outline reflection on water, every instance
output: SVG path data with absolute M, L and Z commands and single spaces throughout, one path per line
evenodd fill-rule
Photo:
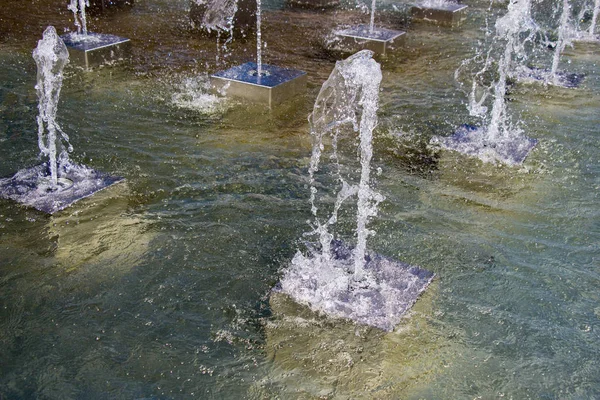
M 77 206 L 66 210 L 50 218 L 48 225 L 48 233 L 56 243 L 56 249 L 54 255 L 56 262 L 68 270 L 78 270 L 83 266 L 98 271 L 98 266 L 106 266 L 110 268 L 112 277 L 116 273 L 125 273 L 126 271 L 114 271 L 114 269 L 132 268 L 140 261 L 147 251 L 154 235 L 144 220 L 137 216 L 128 215 L 127 184 L 120 184 L 113 188 L 100 192 Z
M 389 335 L 316 316 L 281 298 L 267 296 L 298 247 L 310 215 L 306 178 L 311 146 L 306 116 L 338 56 L 325 48 L 330 26 L 367 22 L 370 16 L 353 8 L 324 12 L 282 10 L 268 4 L 264 13 L 265 62 L 307 70 L 309 77 L 307 96 L 272 113 L 261 107 L 194 95 L 192 88 L 202 88 L 202 77 L 215 71 L 216 39 L 203 37 L 188 27 L 187 0 L 139 0 L 132 9 L 89 18 L 89 29 L 132 38 L 134 57 L 130 63 L 84 72 L 72 67 L 67 71 L 61 97 L 59 121 L 77 150 L 74 161 L 126 178 L 125 182 L 51 217 L 4 200 L 0 206 L 0 398 L 477 398 L 600 398 L 600 308 L 598 255 L 600 172 L 598 162 L 599 90 L 598 57 L 577 47 L 564 58 L 570 72 L 587 74 L 579 90 L 525 86 L 511 87 L 507 104 L 527 134 L 540 142 L 521 168 L 486 165 L 456 154 L 434 154 L 425 146 L 433 135 L 448 135 L 469 120 L 465 95 L 453 80 L 455 68 L 476 49 L 486 14 L 502 15 L 504 8 L 499 3 L 469 2 L 470 17 L 460 30 L 424 25 L 389 25 L 408 31 L 405 47 L 381 59 L 383 76 L 373 162 L 382 172 L 375 183 L 384 196 L 371 250 L 436 272 L 436 285 L 415 305 L 414 314 Z M 34 7 L 14 1 L 0 28 L 0 177 L 37 163 L 35 69 L 31 52 L 48 23 L 61 29 L 73 26 L 67 8 L 39 0 Z M 227 63 L 233 65 L 254 58 L 255 42 L 233 41 Z M 382 24 L 408 20 L 401 15 L 387 15 L 382 3 Z M 340 226 L 351 233 L 351 215 L 341 215 Z
M 371 398 L 384 399 L 416 396 L 425 389 L 433 377 L 441 373 L 462 351 L 459 338 L 460 331 L 434 323 L 437 285 L 433 284 L 399 325 L 395 332 L 388 333 L 364 326 L 358 326 L 347 321 L 327 319 L 292 301 L 286 294 L 272 294 L 269 301 L 274 316 L 266 323 L 266 357 L 273 363 L 268 377 L 258 381 L 250 391 L 252 398 L 271 398 L 275 396 L 306 398 Z

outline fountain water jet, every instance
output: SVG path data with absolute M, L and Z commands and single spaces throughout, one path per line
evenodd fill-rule
M 327 9 L 334 8 L 340 5 L 340 0 L 286 0 L 285 2 L 286 6 L 291 7 L 309 9 Z
M 216 60 L 217 66 L 220 62 L 221 47 L 225 52 L 227 49 L 227 45 L 233 40 L 234 18 L 238 10 L 238 2 L 235 0 L 217 0 L 207 4 L 203 16 L 201 26 L 209 32 L 217 32 L 217 46 Z M 228 37 L 222 45 L 221 43 L 221 36 L 222 32 L 228 33 Z
M 561 55 L 565 48 L 570 43 L 568 36 L 569 22 L 569 18 L 571 11 L 571 7 L 568 0 L 563 0 L 562 10 L 560 20 L 560 24 L 558 30 L 558 38 L 556 43 L 549 76 L 546 79 L 546 83 L 551 83 L 555 85 L 559 85 L 558 67 Z
M 86 7 L 89 6 L 89 0 L 71 0 L 67 8 L 73 12 L 77 31 L 61 36 L 67 47 L 72 62 L 86 69 L 126 58 L 129 54 L 131 44 L 129 39 L 113 35 L 89 32 L 87 28 Z
M 596 28 L 600 11 L 600 0 L 595 0 L 592 7 L 591 12 L 590 25 L 584 30 L 579 30 L 574 33 L 572 40 L 573 44 L 584 43 L 600 43 L 600 35 L 596 35 Z M 584 20 L 584 15 L 586 15 L 590 8 L 582 8 L 578 20 L 580 21 Z
M 313 309 L 335 317 L 346 318 L 385 330 L 391 331 L 430 283 L 434 275 L 420 268 L 367 252 L 367 238 L 375 233 L 367 227 L 370 219 L 377 215 L 377 205 L 385 198 L 370 187 L 373 130 L 377 124 L 378 93 L 382 76 L 380 66 L 372 58 L 373 52 L 364 50 L 343 61 L 338 61 L 328 80 L 324 83 L 315 103 L 310 119 L 314 142 L 309 170 L 311 211 L 315 219 L 313 230 L 307 234 L 319 238 L 316 246 L 309 245 L 309 255 L 297 252 L 276 289 Z M 318 203 L 324 201 L 325 208 L 329 196 L 325 194 L 319 195 L 316 173 L 327 168 L 320 165 L 329 135 L 335 174 L 340 190 L 336 195 L 331 215 L 324 220 L 320 219 Z M 345 201 L 357 197 L 356 208 L 356 246 L 352 249 L 339 240 L 332 230 L 337 222 L 339 212 Z M 360 157 L 359 179 L 355 177 L 357 171 L 349 171 L 340 165 L 338 149 L 348 130 L 358 132 L 360 147 Z
M 530 15 L 531 0 L 514 0 L 509 3 L 507 14 L 496 21 L 496 28 L 497 36 L 505 39 L 506 43 L 498 62 L 498 79 L 492 84 L 493 102 L 490 115 L 486 116 L 488 108 L 482 105 L 489 93 L 485 91 L 478 102 L 476 98 L 477 85 L 474 79 L 470 100 L 469 109 L 472 115 L 488 117 L 487 127 L 462 126 L 456 133 L 449 137 L 432 137 L 432 144 L 448 150 L 452 150 L 480 158 L 484 161 L 494 163 L 498 162 L 510 165 L 521 164 L 538 141 L 522 136 L 520 129 L 512 124 L 507 113 L 505 98 L 507 90 L 507 79 L 519 59 L 523 61 L 526 57 L 523 51 L 523 44 L 530 39 L 537 28 Z M 476 76 L 482 75 L 491 64 L 489 58 L 482 69 Z M 526 33 L 526 39 L 521 38 Z
M 418 2 L 411 7 L 411 13 L 413 20 L 423 22 L 429 22 L 441 25 L 455 27 L 461 25 L 466 19 L 467 15 L 466 11 L 468 6 L 449 0 L 423 0 L 425 1 Z
M 598 16 L 600 13 L 600 0 L 595 0 L 594 5 L 593 13 L 591 23 L 588 29 L 588 36 L 591 38 L 597 38 L 595 33 Z
M 68 9 L 73 12 L 75 24 L 77 28 L 77 33 L 87 36 L 88 33 L 87 28 L 87 24 L 85 8 L 90 6 L 89 0 L 71 0 L 70 4 L 68 5 Z
M 562 8 L 559 20 L 559 25 L 557 29 L 557 39 L 552 44 L 554 48 L 550 69 L 525 67 L 523 66 L 515 70 L 511 77 L 518 81 L 525 83 L 541 83 L 545 85 L 550 85 L 568 88 L 575 88 L 579 86 L 584 79 L 584 75 L 573 73 L 567 73 L 558 69 L 562 54 L 567 46 L 573 46 L 574 41 L 580 36 L 572 25 L 571 17 L 572 9 L 569 0 L 562 0 Z
M 209 33 L 216 33 L 217 37 L 217 57 L 216 55 L 217 66 L 221 61 L 221 51 L 226 52 L 228 46 L 233 40 L 235 35 L 245 37 L 255 25 L 256 21 L 256 2 L 252 0 L 191 0 L 190 5 L 190 18 L 192 22 L 192 26 L 197 26 Z M 222 44 L 221 38 L 224 33 L 228 36 Z
M 39 102 L 37 119 L 38 127 L 38 143 L 41 155 L 48 158 L 47 162 L 18 172 L 11 178 L 0 179 L 0 198 L 10 199 L 50 214 L 63 209 L 74 203 L 122 180 L 122 178 L 109 176 L 82 165 L 77 165 L 69 160 L 68 152 L 73 150 L 68 137 L 62 130 L 56 121 L 57 108 L 63 77 L 63 69 L 69 61 L 69 54 L 65 45 L 56 32 L 55 28 L 51 26 L 46 29 L 33 54 L 37 67 L 37 83 L 36 88 Z
M 387 51 L 393 50 L 396 47 L 403 44 L 406 32 L 383 28 L 375 28 L 375 22 L 376 0 L 372 0 L 370 17 L 370 21 L 369 25 L 359 25 L 333 32 L 337 38 L 336 45 L 344 51 L 354 52 L 363 49 L 367 49 L 379 54 L 385 55 Z
M 257 0 L 256 21 L 256 63 L 250 62 L 217 72 L 211 76 L 211 84 L 214 90 L 232 96 L 246 99 L 265 104 L 271 107 L 298 96 L 305 91 L 307 78 L 305 72 L 298 70 L 263 64 L 262 59 L 262 47 L 263 49 L 261 22 L 261 0 Z

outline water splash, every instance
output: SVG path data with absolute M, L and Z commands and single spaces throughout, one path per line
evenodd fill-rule
M 523 68 L 527 59 L 526 44 L 532 41 L 539 28 L 531 16 L 531 0 L 512 0 L 509 4 L 505 15 L 495 22 L 495 37 L 484 57 L 475 57 L 462 64 L 455 74 L 455 78 L 459 76 L 460 70 L 473 61 L 484 59 L 483 67 L 474 75 L 469 95 L 469 103 L 468 107 L 470 115 L 483 118 L 486 128 L 480 128 L 465 126 L 450 137 L 433 137 L 432 144 L 477 157 L 486 162 L 494 163 L 499 162 L 511 165 L 520 164 L 536 142 L 521 135 L 522 130 L 513 123 L 507 112 L 506 104 L 507 80 Z M 496 74 L 497 78 L 488 86 L 483 83 L 483 77 L 488 75 L 493 66 L 497 66 Z M 485 105 L 489 98 L 493 98 L 491 108 Z M 497 57 L 496 52 L 501 53 Z
M 311 211 L 314 217 L 313 230 L 306 235 L 318 237 L 318 244 L 309 246 L 307 255 L 298 251 L 283 276 L 277 289 L 314 310 L 336 317 L 346 318 L 391 332 L 435 275 L 419 268 L 367 252 L 367 238 L 376 232 L 367 228 L 369 220 L 377 214 L 377 205 L 385 198 L 371 188 L 370 183 L 373 131 L 377 124 L 377 112 L 379 96 L 379 88 L 382 78 L 380 65 L 372 59 L 373 51 L 363 50 L 343 61 L 338 61 L 327 81 L 322 86 L 309 119 L 313 141 L 313 149 L 309 169 Z M 334 229 L 344 202 L 356 196 L 356 245 L 353 249 L 337 238 Z M 360 171 L 341 163 L 342 144 L 356 143 L 355 136 L 358 132 Z M 328 189 L 319 190 L 322 184 L 315 179 L 318 172 L 321 178 L 333 177 L 337 182 L 338 193 L 332 193 Z M 321 165 L 321 161 L 327 153 L 333 165 Z M 331 176 L 325 173 L 333 167 Z
M 261 0 L 257 0 L 256 21 L 256 37 L 257 41 L 256 45 L 257 51 L 257 71 L 259 82 L 262 75 L 262 44 L 261 21 Z
M 600 12 L 600 0 L 594 0 L 593 4 L 584 6 L 580 8 L 580 11 L 575 22 L 576 28 L 572 35 L 572 41 L 577 42 L 600 42 L 600 36 L 596 34 L 596 30 L 598 19 Z M 581 22 L 586 22 L 589 21 L 589 25 L 584 29 L 580 28 Z M 590 11 L 592 16 L 588 18 Z
M 377 214 L 377 204 L 383 200 L 382 196 L 371 189 L 369 185 L 370 177 L 370 163 L 372 156 L 372 132 L 377 124 L 378 91 L 382 76 L 379 64 L 373 60 L 371 51 L 363 50 L 343 61 L 338 61 L 335 68 L 328 79 L 323 85 L 315 103 L 314 109 L 310 117 L 311 131 L 314 141 L 309 172 L 311 187 L 311 210 L 316 219 L 316 227 L 313 233 L 318 234 L 323 256 L 327 259 L 331 259 L 330 243 L 333 237 L 328 228 L 337 222 L 338 212 L 343 202 L 353 196 L 357 195 L 357 245 L 354 251 L 354 273 L 356 281 L 363 279 L 367 237 L 374 233 L 366 227 L 369 218 Z M 318 218 L 318 208 L 316 202 L 318 189 L 315 184 L 315 175 L 318 170 L 327 135 L 332 136 L 332 158 L 337 164 L 337 176 L 342 188 L 337 196 L 333 212 L 324 224 Z M 342 175 L 338 160 L 337 146 L 344 131 L 343 128 L 349 124 L 355 132 L 359 132 L 361 169 L 359 184 L 351 185 Z
M 597 25 L 598 16 L 600 13 L 600 0 L 595 0 L 591 23 L 588 29 L 588 34 L 591 38 L 595 37 L 596 23 Z
M 216 32 L 222 31 L 229 32 L 232 36 L 234 25 L 234 19 L 235 15 L 238 10 L 238 0 L 215 0 L 205 3 L 201 0 L 196 0 L 196 3 L 200 5 L 205 5 L 206 7 L 201 23 L 203 28 L 209 32 L 215 31 Z
M 38 165 L 20 170 L 13 177 L 0 179 L 0 198 L 7 198 L 50 214 L 60 211 L 76 202 L 123 180 L 121 177 L 110 176 L 83 165 L 75 164 L 69 160 L 68 153 L 73 151 L 68 137 L 56 121 L 57 108 L 63 79 L 63 69 L 69 61 L 69 55 L 66 45 L 58 35 L 54 27 L 50 26 L 44 32 L 42 37 L 33 53 L 33 57 L 37 65 L 37 79 L 36 90 L 39 101 L 37 121 L 38 125 L 38 143 L 41 155 L 47 157 L 48 161 Z
M 90 6 L 89 0 L 70 0 L 68 7 L 69 10 L 73 12 L 75 24 L 77 28 L 77 32 L 87 37 L 87 25 L 85 8 Z
M 372 0 L 371 11 L 370 20 L 369 31 L 372 35 L 374 31 L 375 12 L 376 8 L 376 0 Z
M 38 127 L 38 143 L 41 154 L 48 157 L 50 173 L 50 185 L 55 188 L 58 184 L 58 168 L 57 153 L 59 149 L 58 158 L 63 162 L 68 161 L 68 155 L 59 137 L 65 141 L 69 153 L 73 150 L 68 137 L 56 122 L 56 117 L 59 97 L 63 79 L 63 69 L 69 61 L 68 49 L 58 35 L 54 27 L 50 26 L 43 32 L 43 38 L 38 42 L 38 46 L 32 53 L 37 65 L 37 80 L 36 89 L 39 102 L 37 119 Z
M 221 49 L 227 52 L 227 46 L 233 40 L 234 30 L 234 19 L 238 9 L 238 0 L 213 0 L 205 3 L 204 0 L 196 0 L 197 5 L 206 6 L 201 23 L 202 28 L 209 32 L 217 32 L 217 41 L 216 64 L 218 65 L 220 62 Z M 227 39 L 221 45 L 221 34 L 227 33 Z
M 203 74 L 192 77 L 183 77 L 173 84 L 173 87 L 169 87 L 169 91 L 172 92 L 171 99 L 171 103 L 176 107 L 196 111 L 208 115 L 220 115 L 227 111 L 234 103 L 230 99 L 211 93 L 212 88 L 209 77 Z
M 558 68 L 561 55 L 567 45 L 571 44 L 570 35 L 569 36 L 570 26 L 569 22 L 571 11 L 571 7 L 568 0 L 563 0 L 562 5 L 562 11 L 561 13 L 558 31 L 558 37 L 555 45 L 555 49 L 552 61 L 550 73 L 547 78 L 546 83 L 558 85 L 559 81 Z

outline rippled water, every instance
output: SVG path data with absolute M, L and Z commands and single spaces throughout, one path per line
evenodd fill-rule
M 295 252 L 310 217 L 307 169 L 311 146 L 306 117 L 322 82 L 328 77 L 337 56 L 322 47 L 330 25 L 369 20 L 369 14 L 347 9 L 338 13 L 284 11 L 272 3 L 264 14 L 265 62 L 304 69 L 310 75 L 307 96 L 274 111 L 213 97 L 205 89 L 208 73 L 216 71 L 216 42 L 187 28 L 187 1 L 139 0 L 133 9 L 89 18 L 89 29 L 133 38 L 133 62 L 86 72 L 72 68 L 67 71 L 57 118 L 71 138 L 74 161 L 125 177 L 127 181 L 50 217 L 3 200 L 0 207 L 0 398 L 287 398 L 291 399 L 330 398 L 600 398 L 599 148 L 600 57 L 587 49 L 570 50 L 560 66 L 588 76 L 577 90 L 529 85 L 512 87 L 508 104 L 513 115 L 521 115 L 524 133 L 540 142 L 522 168 L 497 167 L 450 153 L 430 154 L 425 147 L 432 135 L 449 135 L 458 125 L 469 122 L 465 96 L 453 80 L 454 71 L 481 38 L 487 3 L 470 3 L 470 20 L 460 30 L 408 24 L 407 45 L 382 61 L 383 77 L 374 162 L 382 170 L 376 188 L 387 197 L 373 226 L 379 232 L 371 241 L 372 250 L 432 270 L 439 277 L 396 331 L 388 334 L 317 316 L 283 298 L 267 296 Z M 47 1 L 28 11 L 22 2 L 11 2 L 12 12 L 3 8 L 0 52 L 0 177 L 37 162 L 35 64 L 30 54 L 46 25 L 72 27 L 68 10 L 59 10 Z M 233 42 L 227 65 L 251 59 L 255 46 L 251 40 Z M 401 11 L 384 18 L 389 24 L 407 20 Z M 501 15 L 502 6 L 489 11 Z

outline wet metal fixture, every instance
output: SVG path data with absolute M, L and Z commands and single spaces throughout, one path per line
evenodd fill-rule
M 423 5 L 413 6 L 411 9 L 412 18 L 416 21 L 428 22 L 440 25 L 456 27 L 462 24 L 466 19 L 467 15 L 466 10 L 469 6 L 458 4 L 448 4 L 430 7 Z
M 0 198 L 9 199 L 49 214 L 65 209 L 75 203 L 117 183 L 123 181 L 123 177 L 116 177 L 97 171 L 86 166 L 71 163 L 66 166 L 59 166 L 57 185 L 52 185 L 47 163 L 21 170 L 9 178 L 0 179 Z
M 370 29 L 369 25 L 359 25 L 337 32 L 339 40 L 338 45 L 342 50 L 353 52 L 360 50 L 370 50 L 378 54 L 384 55 L 389 51 L 393 50 L 404 43 L 405 35 L 405 31 L 399 31 L 383 28 Z
M 211 85 L 218 93 L 234 97 L 242 98 L 267 105 L 271 107 L 304 93 L 307 79 L 304 71 L 263 64 L 262 59 L 262 50 L 263 46 L 261 30 L 261 1 L 257 0 L 256 5 L 256 63 L 250 62 L 218 72 L 211 76 Z
M 224 71 L 220 71 L 211 76 L 211 84 L 215 90 L 230 96 L 247 99 L 259 103 L 265 104 L 271 107 L 304 93 L 306 88 L 307 76 L 305 72 L 299 70 L 291 69 L 268 65 L 262 65 L 262 72 L 258 74 L 257 64 L 253 62 L 249 62 L 244 64 L 236 66 Z
M 371 284 L 352 284 L 345 290 L 335 290 L 327 291 L 329 298 L 322 298 L 323 288 L 314 274 L 327 270 L 328 275 L 343 280 L 352 263 L 353 249 L 338 241 L 334 241 L 332 245 L 333 257 L 329 265 L 310 274 L 305 270 L 291 268 L 286 274 L 285 281 L 279 283 L 272 292 L 286 294 L 299 303 L 307 305 L 313 310 L 322 312 L 336 318 L 348 319 L 362 325 L 369 325 L 385 331 L 393 331 L 403 318 L 436 277 L 434 273 L 419 267 L 376 254 L 368 254 L 365 259 L 364 271 L 374 279 Z
M 84 36 L 80 34 L 74 33 L 61 36 L 69 52 L 69 56 L 72 63 L 87 69 L 101 65 L 125 59 L 130 56 L 131 43 L 129 39 L 113 35 L 94 33 L 91 32 Z

